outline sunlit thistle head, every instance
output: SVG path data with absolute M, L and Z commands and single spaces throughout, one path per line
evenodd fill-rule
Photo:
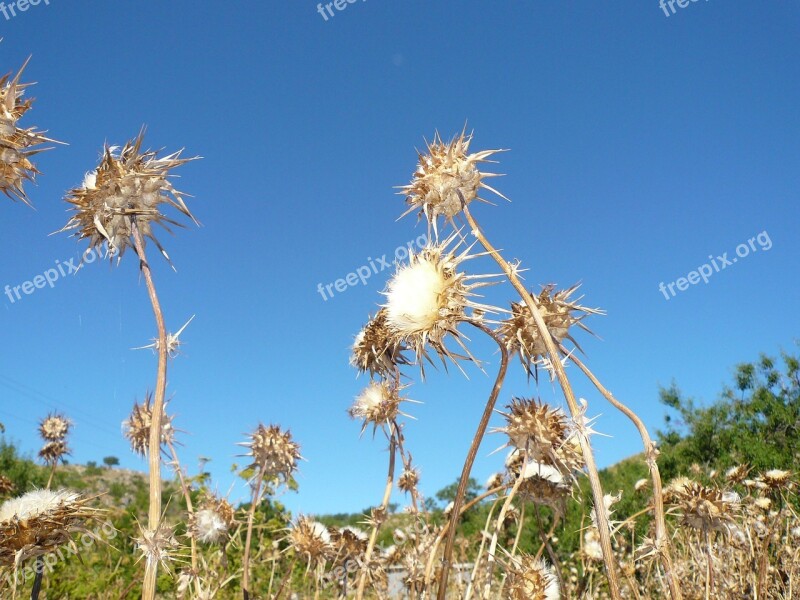
M 469 148 L 473 135 L 463 132 L 447 143 L 436 133 L 432 142 L 427 143 L 427 154 L 419 153 L 419 162 L 410 184 L 402 187 L 400 193 L 406 196 L 406 203 L 410 206 L 403 216 L 415 211 L 424 216 L 438 236 L 437 220 L 440 216 L 452 222 L 454 217 L 461 212 L 462 208 L 474 200 L 488 202 L 479 196 L 482 190 L 488 190 L 505 199 L 502 194 L 486 184 L 485 179 L 497 176 L 497 174 L 481 172 L 479 169 L 480 163 L 489 162 L 489 157 L 502 150 L 487 150 L 469 154 Z
M 297 463 L 301 458 L 299 445 L 293 441 L 290 431 L 284 431 L 277 425 L 266 426 L 259 424 L 255 431 L 249 435 L 250 441 L 238 444 L 249 449 L 249 453 L 245 455 L 251 457 L 252 461 L 250 468 L 256 469 L 266 481 L 288 482 L 297 468 Z
M 201 504 L 196 512 L 190 517 L 189 532 L 198 542 L 209 544 L 227 542 L 231 529 L 235 522 L 233 506 L 226 500 L 208 496 Z
M 47 442 L 53 442 L 64 441 L 70 430 L 72 423 L 69 419 L 62 415 L 56 413 L 52 413 L 40 421 L 39 429 L 39 433 L 42 439 Z
M 0 191 L 13 200 L 20 200 L 30 205 L 29 199 L 24 189 L 25 181 L 33 181 L 39 172 L 30 158 L 40 152 L 51 149 L 39 147 L 43 144 L 55 141 L 46 137 L 34 127 L 20 128 L 17 123 L 32 106 L 33 99 L 23 99 L 25 89 L 31 84 L 20 83 L 21 76 L 27 65 L 27 61 L 13 78 L 8 73 L 0 79 Z
M 593 333 L 582 322 L 585 316 L 606 314 L 601 310 L 584 307 L 578 304 L 579 298 L 572 301 L 571 297 L 581 284 L 576 284 L 565 290 L 554 291 L 556 286 L 552 284 L 544 286 L 539 296 L 531 294 L 539 307 L 545 326 L 556 344 L 569 340 L 579 349 L 581 348 L 570 334 L 570 328 L 576 325 L 589 333 Z M 521 362 L 528 373 L 536 376 L 538 366 L 548 357 L 545 343 L 528 306 L 524 303 L 511 303 L 511 317 L 502 322 L 498 330 L 509 352 L 518 354 Z
M 149 442 L 152 417 L 152 394 L 148 392 L 143 403 L 135 403 L 129 418 L 122 423 L 123 435 L 129 442 L 133 451 L 142 457 L 147 456 L 149 449 Z M 172 425 L 172 417 L 167 415 L 165 402 L 161 422 L 162 426 L 161 443 L 167 445 L 174 442 L 175 431 Z
M 411 493 L 415 492 L 420 479 L 420 475 L 418 470 L 414 468 L 406 468 L 399 477 L 397 485 L 400 490 L 406 493 Z
M 352 419 L 363 420 L 362 434 L 371 423 L 375 429 L 380 426 L 387 426 L 391 427 L 398 415 L 409 416 L 399 410 L 400 403 L 405 399 L 400 396 L 400 390 L 395 382 L 382 381 L 378 382 L 372 381 L 358 396 L 348 411 Z
M 725 491 L 712 487 L 707 487 L 695 482 L 686 484 L 672 495 L 674 506 L 682 515 L 684 523 L 695 529 L 707 532 L 714 531 L 726 533 L 730 532 L 735 523 L 735 517 L 740 509 L 740 497 L 735 492 Z
M 161 211 L 162 205 L 168 205 L 197 224 L 196 220 L 184 202 L 184 194 L 173 187 L 170 180 L 172 170 L 197 158 L 181 158 L 181 150 L 159 159 L 158 151 L 142 150 L 144 129 L 136 138 L 127 142 L 122 148 L 110 146 L 104 147 L 103 158 L 95 171 L 87 174 L 81 187 L 71 190 L 66 198 L 74 213 L 62 231 L 76 230 L 74 235 L 80 239 L 89 239 L 89 248 L 97 248 L 107 241 L 109 255 L 120 258 L 128 247 L 135 247 L 133 229 L 134 223 L 143 237 L 151 239 L 168 261 L 168 256 L 154 234 L 151 225 L 158 224 L 170 231 L 169 225 L 182 226 L 177 221 L 164 215 Z
M 477 280 L 486 279 L 489 275 L 467 275 L 459 270 L 462 262 L 474 257 L 468 248 L 456 255 L 459 245 L 449 248 L 456 238 L 455 234 L 440 244 L 430 243 L 418 253 L 412 253 L 407 264 L 401 265 L 388 284 L 384 294 L 387 299 L 385 306 L 387 324 L 396 341 L 414 351 L 417 363 L 422 367 L 424 359 L 429 359 L 428 348 L 433 349 L 442 360 L 449 357 L 454 363 L 459 358 L 472 358 L 457 328 L 459 323 L 470 320 L 469 309 L 495 313 L 500 309 L 474 302 L 475 290 L 491 283 Z M 455 355 L 446 347 L 445 342 L 448 335 L 460 346 L 466 356 Z
M 329 530 L 322 524 L 307 517 L 300 515 L 290 527 L 287 539 L 290 548 L 307 562 L 310 567 L 323 564 L 333 555 L 334 551 Z
M 24 560 L 52 552 L 60 546 L 70 543 L 74 534 L 94 535 L 87 529 L 88 522 L 94 520 L 100 512 L 87 506 L 88 499 L 81 498 L 79 494 L 65 490 L 35 490 L 15 499 L 8 500 L 0 506 L 0 566 L 17 568 Z
M 503 598 L 510 600 L 557 600 L 561 598 L 558 580 L 551 567 L 542 560 L 526 554 L 521 554 L 512 558 L 507 568 L 508 577 L 506 581 Z
M 39 458 L 49 465 L 54 465 L 71 453 L 70 450 L 65 441 L 51 441 L 45 443 L 38 453 Z
M 789 471 L 777 469 L 773 469 L 765 472 L 758 479 L 765 484 L 769 489 L 774 491 L 778 490 L 787 489 L 792 486 L 792 473 Z
M 402 345 L 393 334 L 387 323 L 387 308 L 381 308 L 368 322 L 356 337 L 352 349 L 350 364 L 358 369 L 360 373 L 369 372 L 371 376 L 377 375 L 383 378 L 397 378 L 397 367 L 409 363 L 402 353 L 404 349 Z
M 139 560 L 143 559 L 149 564 L 156 564 L 161 566 L 166 572 L 171 573 L 171 565 L 176 559 L 180 544 L 175 536 L 174 528 L 160 524 L 156 530 L 152 530 L 141 528 L 139 536 L 134 538 L 137 548 L 141 553 Z
M 562 517 L 566 508 L 566 502 L 571 492 L 573 480 L 564 476 L 558 468 L 535 461 L 528 461 L 519 475 L 524 479 L 518 489 L 518 494 L 521 499 L 532 502 L 539 505 L 548 506 Z
M 329 527 L 328 530 L 333 551 L 334 557 L 334 561 L 338 563 L 343 563 L 350 559 L 357 559 L 362 557 L 366 550 L 368 545 L 368 536 L 358 528 L 350 527 L 341 528 Z

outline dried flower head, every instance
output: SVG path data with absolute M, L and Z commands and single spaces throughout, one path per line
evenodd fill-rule
M 572 479 L 565 478 L 560 470 L 552 466 L 534 461 L 529 461 L 525 466 L 520 475 L 524 479 L 517 492 L 521 499 L 541 505 L 548 506 L 554 510 L 557 515 L 564 516 L 566 508 L 566 501 L 572 490 Z
M 330 533 L 324 525 L 307 517 L 301 515 L 290 527 L 288 537 L 289 546 L 299 555 L 303 557 L 311 567 L 325 563 L 333 552 Z
M 227 542 L 231 529 L 235 522 L 234 516 L 235 512 L 231 504 L 225 499 L 218 499 L 209 495 L 201 504 L 196 512 L 191 515 L 189 526 L 190 533 L 198 542 L 210 544 Z
M 143 403 L 135 403 L 129 418 L 122 423 L 123 433 L 130 443 L 133 451 L 141 456 L 146 456 L 149 450 L 149 442 L 152 417 L 152 394 L 148 392 Z M 175 431 L 172 425 L 172 417 L 166 414 L 166 403 L 165 403 L 161 421 L 162 425 L 162 433 L 161 438 L 162 444 L 173 444 Z
M 51 413 L 44 419 L 40 421 L 39 432 L 42 439 L 48 442 L 57 442 L 65 440 L 68 434 L 72 424 L 70 420 L 64 416 L 56 413 Z
M 176 357 L 181 353 L 180 349 L 183 344 L 179 337 L 195 317 L 193 314 L 186 323 L 175 333 L 167 333 L 166 342 L 167 353 L 169 357 L 174 359 Z M 149 349 L 153 349 L 154 353 L 157 353 L 160 347 L 160 341 L 158 338 L 154 338 L 151 344 L 145 346 L 134 348 L 134 350 Z
M 45 443 L 38 453 L 39 457 L 47 464 L 54 465 L 65 456 L 70 454 L 70 451 L 65 441 L 52 441 Z
M 727 481 L 733 484 L 737 484 L 742 482 L 746 478 L 750 471 L 750 468 L 746 465 L 738 465 L 731 468 L 726 471 L 724 476 Z
M 738 494 L 704 486 L 693 481 L 674 493 L 674 503 L 681 512 L 683 517 L 683 522 L 696 529 L 707 531 L 729 532 L 735 524 L 734 518 L 739 509 L 740 501 Z
M 72 534 L 84 534 L 93 535 L 86 527 L 88 522 L 95 519 L 100 511 L 87 506 L 89 499 L 82 498 L 79 494 L 65 490 L 37 490 L 7 501 L 0 506 L 0 566 L 17 567 L 24 561 L 30 558 L 46 554 L 71 541 Z
M 507 569 L 508 577 L 506 581 L 503 597 L 509 600 L 560 600 L 560 591 L 558 581 L 551 567 L 541 560 L 526 554 L 522 554 L 513 558 Z
M 29 61 L 27 61 L 12 79 L 10 73 L 0 78 L 0 191 L 13 200 L 19 200 L 31 205 L 23 186 L 26 181 L 32 181 L 39 172 L 29 158 L 36 154 L 51 148 L 37 147 L 42 144 L 55 141 L 46 137 L 34 127 L 23 129 L 18 126 L 18 122 L 33 105 L 33 99 L 23 100 L 24 92 L 29 85 L 20 83 L 21 76 Z
M 371 423 L 374 428 L 385 425 L 390 426 L 398 415 L 409 416 L 399 410 L 400 403 L 405 399 L 399 396 L 399 389 L 396 382 L 381 381 L 377 383 L 373 381 L 362 391 L 348 411 L 352 419 L 363 419 L 362 434 Z
M 288 482 L 297 468 L 297 463 L 301 458 L 299 445 L 293 441 L 290 431 L 282 431 L 280 427 L 276 425 L 265 426 L 260 423 L 255 431 L 249 435 L 251 441 L 238 444 L 249 448 L 250 452 L 245 455 L 253 458 L 250 467 L 258 470 L 266 481 L 276 480 L 280 482 Z
M 650 485 L 651 481 L 648 479 L 640 479 L 636 481 L 634 487 L 634 491 L 637 492 L 644 491 L 648 489 Z
M 71 190 L 66 198 L 74 213 L 62 231 L 76 230 L 74 235 L 80 239 L 88 239 L 90 248 L 100 247 L 104 242 L 108 242 L 108 251 L 111 257 L 122 257 L 127 247 L 135 248 L 133 229 L 134 223 L 144 237 L 150 238 L 169 261 L 168 256 L 154 234 L 151 226 L 157 223 L 170 232 L 169 225 L 182 225 L 161 213 L 161 205 L 168 205 L 198 224 L 184 202 L 184 194 L 173 187 L 170 180 L 172 170 L 197 158 L 181 158 L 181 150 L 159 159 L 158 151 L 142 150 L 144 128 L 137 137 L 129 141 L 122 147 L 108 146 L 104 147 L 103 158 L 95 171 L 87 174 L 81 187 Z
M 600 543 L 600 537 L 599 532 L 596 527 L 592 526 L 584 531 L 582 553 L 589 561 L 598 562 L 604 562 L 602 547 Z
M 773 469 L 765 472 L 759 477 L 759 481 L 763 482 L 770 490 L 779 490 L 787 488 L 791 486 L 791 479 L 792 473 L 789 471 L 777 469 Z
M 412 253 L 407 264 L 399 266 L 397 271 L 387 285 L 386 298 L 386 322 L 397 343 L 413 350 L 421 367 L 424 359 L 430 359 L 426 348 L 431 347 L 444 362 L 446 356 L 455 362 L 459 358 L 471 358 L 457 327 L 460 322 L 469 320 L 467 309 L 479 309 L 486 312 L 496 312 L 500 309 L 474 302 L 475 289 L 489 284 L 475 279 L 486 279 L 486 275 L 467 275 L 459 270 L 461 263 L 473 257 L 469 247 L 460 254 L 456 254 L 457 246 L 447 249 L 456 238 L 455 234 L 440 244 L 430 243 L 418 253 Z M 448 335 L 459 344 L 467 356 L 463 357 L 452 353 L 444 344 Z
M 575 325 L 592 334 L 582 321 L 588 315 L 603 315 L 605 311 L 585 307 L 578 304 L 580 298 L 570 299 L 579 287 L 579 283 L 565 290 L 554 291 L 556 286 L 552 284 L 544 286 L 538 297 L 531 292 L 532 297 L 540 309 L 545 326 L 556 344 L 569 340 L 580 350 L 579 345 L 570 334 L 570 328 Z M 530 374 L 536 376 L 538 367 L 547 357 L 547 351 L 544 341 L 528 306 L 524 303 L 511 303 L 511 317 L 503 321 L 498 330 L 510 354 L 517 353 L 526 371 Z
M 486 482 L 485 487 L 487 491 L 495 489 L 504 485 L 504 478 L 502 473 L 495 473 L 490 475 Z
M 13 494 L 16 486 L 14 484 L 9 478 L 3 475 L 0 475 L 0 496 L 7 496 Z
M 350 364 L 356 368 L 362 373 L 368 372 L 373 376 L 377 375 L 383 378 L 396 377 L 397 366 L 409 364 L 403 353 L 404 348 L 393 334 L 387 323 L 387 308 L 380 308 L 357 335 L 353 344 Z
M 407 468 L 402 473 L 398 479 L 398 487 L 402 492 L 410 493 L 415 490 L 419 482 L 419 471 L 414 468 Z
M 360 557 L 365 553 L 368 543 L 368 536 L 361 530 L 353 527 L 337 528 L 329 526 L 328 530 L 333 550 L 334 560 L 337 564 L 342 564 L 351 559 L 356 559 Z
M 453 218 L 462 210 L 463 206 L 475 200 L 487 202 L 478 196 L 482 189 L 488 190 L 505 199 L 503 195 L 486 184 L 484 180 L 499 175 L 491 173 L 486 173 L 479 170 L 480 163 L 489 162 L 489 157 L 502 150 L 487 150 L 469 154 L 469 147 L 472 140 L 472 134 L 467 135 L 465 130 L 446 144 L 436 132 L 432 142 L 427 143 L 427 154 L 418 153 L 419 162 L 410 184 L 402 187 L 400 193 L 406 196 L 406 203 L 410 206 L 403 216 L 418 209 L 420 217 L 424 216 L 437 232 L 437 219 L 441 216 L 452 222 Z
M 154 530 L 145 529 L 140 527 L 140 535 L 134 539 L 137 545 L 137 549 L 142 553 L 140 560 L 144 558 L 148 564 L 158 563 L 166 572 L 171 573 L 171 563 L 175 561 L 177 557 L 177 550 L 181 547 L 174 533 L 174 529 L 164 524 L 159 524 L 158 528 Z
M 507 405 L 507 412 L 502 413 L 506 420 L 506 426 L 493 429 L 493 432 L 505 433 L 509 439 L 508 446 L 514 447 L 521 455 L 527 452 L 529 458 L 556 467 L 566 475 L 582 468 L 583 460 L 578 439 L 573 434 L 573 426 L 561 408 L 553 408 L 543 402 L 533 399 L 513 398 L 511 404 Z

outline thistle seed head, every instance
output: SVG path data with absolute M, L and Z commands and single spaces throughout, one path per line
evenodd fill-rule
M 301 458 L 299 445 L 293 441 L 290 431 L 282 431 L 280 427 L 276 425 L 265 426 L 260 423 L 255 431 L 249 435 L 251 441 L 239 444 L 248 448 L 250 452 L 246 455 L 252 458 L 251 468 L 261 471 L 262 475 L 266 481 L 288 482 L 297 468 L 297 463 Z
M 371 376 L 377 375 L 382 378 L 392 378 L 396 376 L 397 366 L 409 364 L 403 354 L 404 348 L 393 333 L 387 322 L 387 308 L 380 308 L 357 335 L 353 344 L 350 364 L 356 368 L 361 373 L 369 372 Z
M 556 285 L 550 284 L 543 287 L 538 297 L 531 293 L 539 307 L 545 326 L 556 344 L 569 340 L 579 349 L 581 348 L 570 334 L 570 328 L 576 325 L 589 333 L 593 333 L 582 322 L 585 317 L 592 314 L 599 315 L 605 314 L 602 310 L 584 307 L 579 304 L 580 298 L 570 299 L 581 284 L 576 284 L 565 290 L 554 291 Z M 498 330 L 510 354 L 517 354 L 527 373 L 536 376 L 538 367 L 547 357 L 546 346 L 529 308 L 525 303 L 511 303 L 511 317 L 502 322 Z
M 406 196 L 406 204 L 410 206 L 403 216 L 417 210 L 420 217 L 424 216 L 438 234 L 437 220 L 441 216 L 452 222 L 453 218 L 462 210 L 463 206 L 475 200 L 487 202 L 478 196 L 484 188 L 505 199 L 501 194 L 486 184 L 484 180 L 498 175 L 479 171 L 480 163 L 489 162 L 489 157 L 502 150 L 487 150 L 469 154 L 469 148 L 473 135 L 463 132 L 445 144 L 437 132 L 432 142 L 426 143 L 427 154 L 419 153 L 419 162 L 410 184 L 402 187 L 400 193 Z
M 73 492 L 65 490 L 35 490 L 15 499 L 8 500 L 0 506 L 0 566 L 18 567 L 24 560 L 46 554 L 71 541 L 72 534 L 92 534 L 86 527 L 89 521 L 95 520 L 100 511 L 87 506 L 88 500 Z
M 508 577 L 505 584 L 505 592 L 503 596 L 509 600 L 560 600 L 560 591 L 558 581 L 550 566 L 543 561 L 526 554 L 522 554 L 513 558 L 507 569 Z
M 7 477 L 3 475 L 0 475 L 0 497 L 5 496 L 9 496 L 14 493 L 16 487 L 12 481 Z
M 413 468 L 409 468 L 404 470 L 398 479 L 398 488 L 405 493 L 411 493 L 416 490 L 420 478 L 418 469 Z
M 477 276 L 469 276 L 459 270 L 461 263 L 470 258 L 469 248 L 460 254 L 456 254 L 457 246 L 448 250 L 449 245 L 457 238 L 455 234 L 440 244 L 430 243 L 418 253 L 412 253 L 407 264 L 401 265 L 387 285 L 386 296 L 386 322 L 396 344 L 407 347 L 415 352 L 417 362 L 421 367 L 424 359 L 429 359 L 428 348 L 433 349 L 442 360 L 449 358 L 455 362 L 459 358 L 465 358 L 451 352 L 444 343 L 448 336 L 454 339 L 466 354 L 466 359 L 471 357 L 457 328 L 460 322 L 469 320 L 468 309 L 477 309 L 487 312 L 499 312 L 496 308 L 474 302 L 475 289 L 488 284 L 473 281 Z
M 311 567 L 324 563 L 332 556 L 334 552 L 329 531 L 323 524 L 301 515 L 291 526 L 289 530 L 288 541 L 289 545 L 298 555 L 303 557 Z
M 39 429 L 39 433 L 43 440 L 47 442 L 55 442 L 64 441 L 70 430 L 72 423 L 69 419 L 62 415 L 56 413 L 52 413 L 40 421 Z
M 161 211 L 162 205 L 168 205 L 198 224 L 184 202 L 184 194 L 173 187 L 170 180 L 172 170 L 197 158 L 181 158 L 181 150 L 159 159 L 158 151 L 142 150 L 144 128 L 137 137 L 127 142 L 122 148 L 109 146 L 104 147 L 102 160 L 95 171 L 87 174 L 81 187 L 71 190 L 66 198 L 74 213 L 62 231 L 75 231 L 74 235 L 80 239 L 88 239 L 90 248 L 97 248 L 107 241 L 109 256 L 120 258 L 128 247 L 134 247 L 133 232 L 134 222 L 143 237 L 151 239 L 168 261 L 168 256 L 153 233 L 152 224 L 158 224 L 170 232 L 169 225 L 182 226 L 178 222 L 164 215 Z
M 30 205 L 29 199 L 24 189 L 25 181 L 33 181 L 39 172 L 30 158 L 34 155 L 51 148 L 40 148 L 42 144 L 55 141 L 46 137 L 34 127 L 23 129 L 17 123 L 32 106 L 33 99 L 23 100 L 24 91 L 30 84 L 19 83 L 27 61 L 13 78 L 8 73 L 0 79 L 0 191 L 13 200 L 19 200 Z
M 149 449 L 150 430 L 152 419 L 152 394 L 148 392 L 143 403 L 135 403 L 129 419 L 122 422 L 123 434 L 129 440 L 133 452 L 143 457 L 147 456 Z M 175 431 L 172 425 L 172 417 L 166 414 L 166 404 L 161 418 L 162 429 L 161 444 L 170 444 L 174 442 Z
M 675 493 L 674 505 L 682 512 L 684 523 L 695 529 L 703 531 L 716 531 L 726 533 L 732 530 L 735 525 L 735 516 L 738 512 L 740 507 L 740 497 L 734 492 L 728 492 L 715 488 L 707 487 L 695 482 L 687 483 L 680 491 Z
M 140 561 L 143 557 L 148 564 L 158 563 L 166 572 L 171 573 L 171 563 L 176 560 L 176 555 L 180 545 L 174 534 L 174 528 L 159 523 L 157 530 L 151 530 L 140 528 L 140 535 L 134 539 L 137 545 L 137 549 L 141 552 Z
M 328 530 L 333 551 L 334 561 L 341 564 L 351 559 L 355 559 L 360 557 L 365 553 L 368 543 L 368 536 L 362 531 L 353 527 L 347 527 L 339 529 L 334 527 L 329 527 Z
M 403 400 L 399 394 L 399 390 L 396 383 L 385 381 L 377 382 L 373 381 L 362 391 L 348 411 L 352 418 L 363 420 L 362 434 L 371 423 L 374 428 L 385 425 L 390 426 L 399 414 L 404 414 L 399 411 L 400 404 Z
M 51 441 L 45 443 L 38 453 L 39 457 L 47 464 L 54 465 L 65 456 L 70 454 L 70 451 L 65 441 Z
M 199 542 L 209 544 L 226 542 L 230 536 L 230 531 L 235 523 L 235 511 L 231 504 L 225 499 L 218 499 L 210 495 L 204 499 L 199 508 L 190 518 L 189 529 L 191 535 Z
M 759 481 L 763 482 L 771 491 L 791 488 L 792 482 L 792 473 L 789 471 L 777 469 L 773 469 L 763 473 L 759 478 Z

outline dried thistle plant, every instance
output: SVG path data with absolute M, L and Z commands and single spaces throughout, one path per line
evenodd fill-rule
M 52 413 L 41 421 L 39 427 L 39 433 L 43 440 L 51 442 L 56 442 L 63 441 L 67 436 L 72 425 L 72 422 L 64 416 L 57 413 Z
M 101 511 L 88 506 L 89 499 L 81 497 L 78 493 L 65 490 L 37 490 L 7 501 L 0 506 L 0 565 L 17 569 L 26 560 L 46 554 L 63 545 L 70 543 L 73 535 L 78 534 L 93 535 L 86 525 L 96 519 Z
M 235 512 L 233 507 L 226 499 L 210 496 L 205 498 L 196 511 L 190 515 L 189 532 L 192 537 L 199 542 L 207 544 L 224 543 L 229 539 L 232 527 L 235 523 Z
M 75 231 L 74 235 L 80 239 L 88 239 L 90 248 L 97 248 L 107 241 L 110 257 L 121 257 L 129 246 L 137 250 L 134 238 L 134 223 L 143 236 L 152 240 L 165 258 L 170 259 L 153 232 L 152 225 L 157 224 L 169 231 L 169 225 L 182 226 L 178 222 L 162 213 L 162 205 L 170 206 L 199 225 L 184 201 L 185 194 L 175 189 L 170 181 L 172 170 L 198 158 L 181 158 L 182 150 L 163 157 L 158 157 L 159 151 L 142 150 L 145 129 L 139 135 L 121 147 L 107 145 L 104 149 L 102 159 L 96 170 L 86 175 L 81 186 L 70 191 L 65 200 L 72 205 L 74 213 L 65 227 L 60 231 Z
M 371 376 L 378 376 L 382 378 L 397 378 L 397 370 L 400 365 L 409 364 L 402 352 L 406 349 L 393 333 L 387 322 L 387 308 L 380 308 L 357 335 L 353 344 L 350 362 L 361 373 L 369 372 Z
M 542 318 L 552 339 L 559 344 L 568 339 L 580 350 L 579 345 L 571 335 L 570 329 L 576 325 L 591 334 L 591 332 L 582 321 L 587 315 L 601 315 L 605 314 L 602 310 L 585 307 L 579 304 L 580 298 L 572 300 L 571 296 L 576 292 L 581 284 L 576 284 L 565 290 L 556 290 L 554 284 L 545 285 L 537 298 Z M 511 316 L 502 323 L 498 330 L 511 354 L 517 354 L 524 367 L 529 374 L 536 376 L 539 365 L 549 359 L 546 345 L 529 307 L 524 303 L 511 303 Z
M 27 60 L 14 77 L 8 74 L 0 78 L 0 191 L 13 200 L 20 200 L 30 206 L 30 201 L 24 189 L 25 181 L 33 181 L 39 172 L 30 158 L 35 155 L 52 148 L 40 147 L 42 144 L 55 142 L 34 127 L 24 128 L 19 127 L 19 120 L 32 108 L 33 99 L 23 99 L 25 91 L 30 84 L 24 84 L 20 82 L 23 72 L 27 65 Z
M 525 554 L 513 558 L 507 570 L 508 576 L 505 583 L 503 598 L 510 600 L 558 600 L 561 596 L 558 581 L 551 567 L 542 560 Z
M 464 206 L 475 200 L 488 202 L 478 196 L 485 189 L 505 199 L 502 194 L 488 185 L 485 180 L 499 175 L 480 171 L 479 166 L 501 150 L 485 150 L 469 154 L 469 148 L 473 136 L 464 132 L 445 143 L 437 132 L 432 142 L 426 143 L 427 154 L 418 153 L 419 162 L 410 184 L 402 187 L 400 193 L 406 196 L 406 203 L 410 206 L 403 216 L 417 210 L 420 217 L 424 216 L 438 235 L 437 221 L 440 216 L 451 222 Z
M 146 458 L 149 450 L 149 440 L 152 421 L 152 394 L 148 391 L 143 402 L 134 404 L 131 414 L 122 424 L 124 438 L 128 439 L 134 453 Z M 165 445 L 173 444 L 175 431 L 172 425 L 172 417 L 166 413 L 166 405 L 162 409 L 161 430 L 161 442 Z
M 370 424 L 376 429 L 382 426 L 391 426 L 399 415 L 410 416 L 400 411 L 401 402 L 409 400 L 400 396 L 400 390 L 395 382 L 382 381 L 378 382 L 372 381 L 358 396 L 348 411 L 352 418 L 363 421 L 361 433 L 365 431 Z
M 300 446 L 292 440 L 291 432 L 282 430 L 278 425 L 265 426 L 260 423 L 255 431 L 249 435 L 250 441 L 238 444 L 247 448 L 249 452 L 244 456 L 250 457 L 252 461 L 249 468 L 256 470 L 261 477 L 266 481 L 288 482 L 298 467 L 298 461 L 302 459 L 300 452 Z
M 334 553 L 330 532 L 324 525 L 305 516 L 300 515 L 290 527 L 286 540 L 289 546 L 295 553 L 303 558 L 310 568 L 314 568 L 325 563 Z
M 476 289 L 491 284 L 482 280 L 492 276 L 484 275 L 468 275 L 460 270 L 462 263 L 474 257 L 467 248 L 457 254 L 460 245 L 455 234 L 443 242 L 429 244 L 418 253 L 412 253 L 407 264 L 400 266 L 387 285 L 386 296 L 386 323 L 396 343 L 414 351 L 417 363 L 422 367 L 425 360 L 430 361 L 429 347 L 444 361 L 446 357 L 457 364 L 459 358 L 472 358 L 457 328 L 460 323 L 469 320 L 468 309 L 496 313 L 499 309 L 475 301 Z M 461 347 L 466 356 L 461 356 L 448 349 L 445 343 L 449 336 Z

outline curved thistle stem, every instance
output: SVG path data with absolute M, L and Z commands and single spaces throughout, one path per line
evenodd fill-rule
M 437 595 L 437 600 L 445 600 L 447 584 L 457 525 L 461 512 L 461 508 L 470 474 L 480 445 L 484 436 L 507 372 L 509 357 L 508 351 L 496 333 L 481 323 L 470 321 L 471 324 L 482 331 L 490 337 L 498 344 L 501 354 L 501 363 L 496 380 L 487 402 L 481 419 L 466 458 L 459 482 L 450 517 L 448 534 L 445 545 Z
M 584 363 L 572 354 L 567 354 L 564 346 L 560 345 L 562 351 L 569 356 L 571 361 L 579 368 L 609 402 L 632 421 L 640 434 L 645 450 L 646 462 L 648 466 L 653 486 L 653 509 L 655 521 L 655 535 L 660 558 L 670 592 L 672 600 L 682 600 L 682 593 L 680 583 L 674 569 L 670 548 L 670 542 L 666 527 L 665 512 L 663 498 L 662 484 L 657 459 L 659 453 L 649 434 L 645 425 L 637 414 L 619 401 L 605 388 Z
M 575 396 L 560 359 L 558 350 L 543 319 L 538 303 L 521 282 L 516 271 L 499 253 L 486 238 L 462 197 L 462 210 L 471 228 L 471 232 L 501 268 L 530 311 L 542 340 L 545 344 L 550 362 L 558 380 L 573 419 L 578 427 L 577 436 L 579 440 L 586 465 L 594 502 L 601 547 L 612 600 L 621 600 L 621 596 L 616 561 L 612 550 L 610 527 L 607 516 L 603 509 L 603 492 L 593 453 L 585 427 L 583 414 L 576 401 Z M 437 600 L 445 600 L 443 590 Z
M 365 553 L 361 572 L 359 578 L 358 587 L 355 596 L 356 600 L 362 600 L 364 594 L 369 567 L 369 565 L 383 519 L 383 515 L 388 507 L 394 483 L 395 461 L 397 445 L 396 436 L 398 429 L 397 424 L 393 422 L 391 426 L 391 433 L 389 437 L 389 463 L 386 486 L 381 504 L 378 510 L 381 514 L 373 517 L 375 520 L 367 547 Z
M 259 467 L 257 477 L 251 499 L 251 504 L 248 512 L 246 537 L 243 558 L 242 590 L 244 600 L 249 600 L 250 596 L 249 588 L 250 566 L 250 559 L 253 527 L 254 523 L 255 510 L 260 503 L 260 499 L 264 477 L 264 470 Z M 278 595 L 281 593 L 279 589 Z
M 150 267 L 146 258 L 144 241 L 134 215 L 131 219 L 131 227 L 135 250 L 140 260 L 140 270 L 144 277 L 156 322 L 158 335 L 158 362 L 157 375 L 150 428 L 148 460 L 149 460 L 149 480 L 150 486 L 148 520 L 148 530 L 155 531 L 160 527 L 162 491 L 161 472 L 161 437 L 166 385 L 168 355 L 167 340 L 167 333 L 162 310 L 157 295 Z M 147 558 L 142 596 L 143 600 L 155 600 L 158 561 Z

